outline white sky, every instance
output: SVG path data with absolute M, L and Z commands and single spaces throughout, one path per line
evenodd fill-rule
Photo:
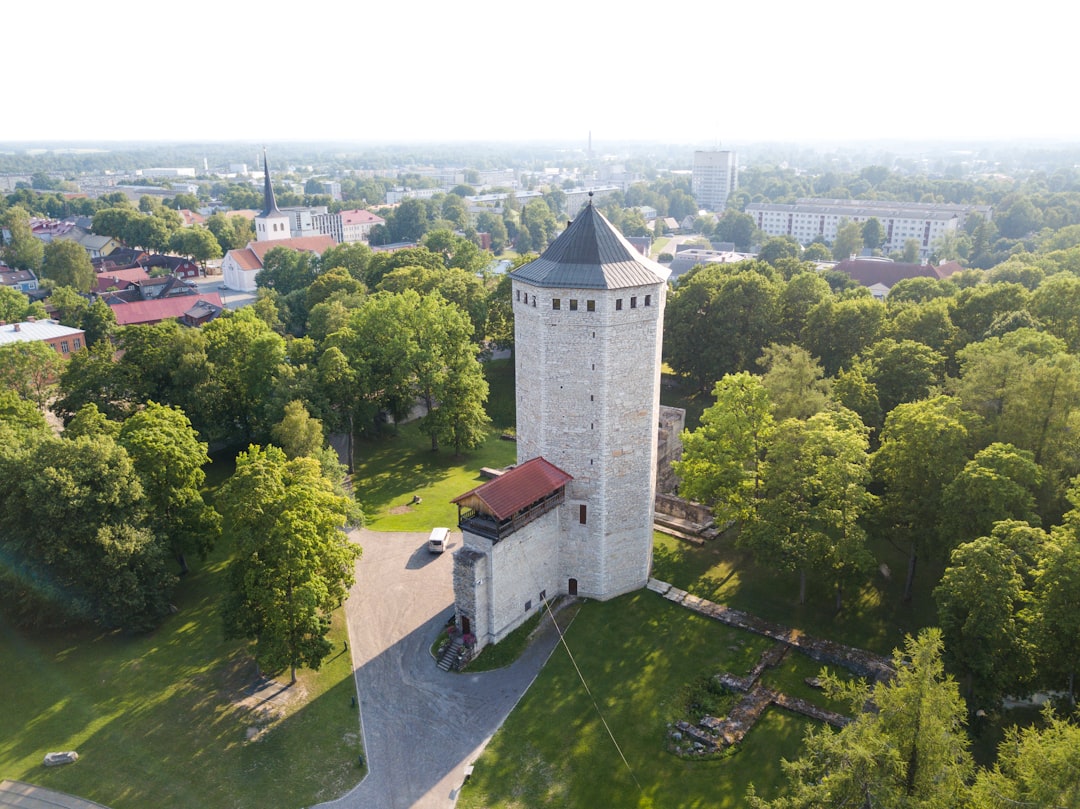
M 1050 0 L 995 4 L 915 0 L 875 3 L 862 0 L 680 0 L 537 0 L 417 0 L 242 4 L 232 0 L 155 3 L 138 0 L 58 0 L 45 4 L 15 3 L 3 13 L 3 53 L 8 79 L 0 96 L 0 142 L 16 140 L 342 140 L 347 141 L 576 140 L 636 140 L 733 145 L 745 142 L 885 139 L 942 140 L 1080 137 L 1080 106 L 1075 99 L 1078 7 Z

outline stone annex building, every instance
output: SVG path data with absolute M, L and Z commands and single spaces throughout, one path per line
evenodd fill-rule
M 476 637 L 477 648 L 499 641 L 552 598 L 565 594 L 605 600 L 645 586 L 651 566 L 658 428 L 662 329 L 668 269 L 640 255 L 590 203 L 539 258 L 511 273 L 515 328 L 517 429 L 517 465 L 500 476 L 456 498 L 464 543 L 454 556 L 454 586 L 457 628 Z

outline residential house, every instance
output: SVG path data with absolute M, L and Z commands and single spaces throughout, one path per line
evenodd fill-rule
M 869 288 L 874 297 L 882 300 L 887 296 L 890 289 L 899 281 L 904 279 L 922 277 L 938 279 L 942 277 L 936 268 L 927 263 L 917 263 L 896 262 L 884 257 L 866 256 L 868 257 L 855 257 L 837 263 L 833 269 L 847 274 L 860 285 Z
M 4 286 L 12 288 L 24 293 L 28 293 L 38 289 L 39 285 L 36 276 L 32 270 L 17 270 L 0 264 L 0 286 Z
M 65 357 L 85 346 L 85 331 L 61 325 L 58 321 L 49 319 L 38 319 L 30 317 L 25 321 L 10 324 L 0 322 L 0 346 L 11 345 L 22 342 L 44 342 L 54 348 L 60 355 Z
M 218 292 L 208 293 L 167 296 L 155 299 L 129 301 L 122 298 L 117 294 L 106 298 L 116 317 L 118 325 L 149 325 L 175 318 L 188 325 L 201 325 L 217 316 L 224 308 Z

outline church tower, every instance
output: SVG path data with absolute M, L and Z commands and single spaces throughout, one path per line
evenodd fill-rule
M 289 216 L 278 209 L 271 182 L 265 148 L 263 153 L 264 163 L 264 208 L 254 219 L 256 242 L 274 241 L 291 237 L 290 221 Z
M 645 586 L 651 565 L 658 426 L 662 329 L 668 269 L 642 256 L 590 202 L 541 257 L 511 273 L 515 331 L 518 465 L 539 456 L 571 475 L 561 516 L 559 565 L 566 579 L 560 590 L 603 600 Z

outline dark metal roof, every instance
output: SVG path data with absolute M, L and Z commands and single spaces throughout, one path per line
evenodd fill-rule
M 539 258 L 510 273 L 512 278 L 540 287 L 615 289 L 657 284 L 666 281 L 670 271 L 660 265 L 642 256 L 590 202 Z
M 266 153 L 264 148 L 264 210 L 261 212 L 263 217 L 275 214 L 282 215 L 276 204 L 276 201 L 271 182 Z
M 482 506 L 482 510 L 500 520 L 507 519 L 526 507 L 564 487 L 573 477 L 541 457 L 536 457 L 510 470 L 497 478 L 471 490 L 451 501 L 456 504 L 467 500 Z

